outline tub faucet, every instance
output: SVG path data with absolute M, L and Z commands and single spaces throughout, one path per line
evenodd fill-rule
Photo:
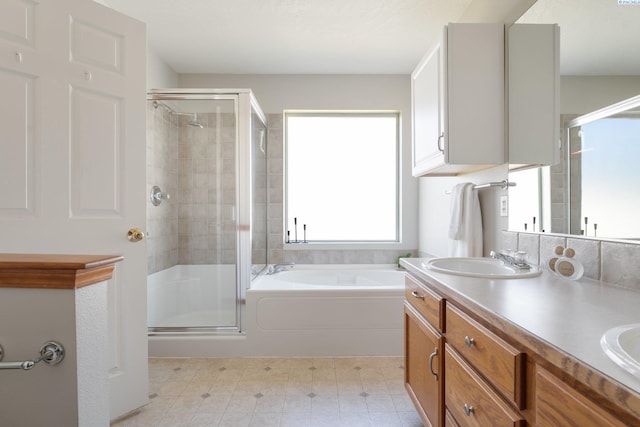
M 525 262 L 526 253 L 522 252 L 518 252 L 513 255 L 508 254 L 503 251 L 498 252 L 492 251 L 490 253 L 490 257 L 502 261 L 504 264 L 517 270 L 528 270 L 532 267 Z
M 280 272 L 283 271 L 291 269 L 296 264 L 293 262 L 290 263 L 270 265 L 268 268 L 267 273 L 269 275 L 275 274 Z

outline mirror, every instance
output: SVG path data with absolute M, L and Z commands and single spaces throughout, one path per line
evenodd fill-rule
M 573 120 L 568 123 L 569 159 L 569 202 L 570 212 L 569 233 L 595 237 L 599 236 L 640 240 L 640 226 L 638 214 L 640 210 L 640 192 L 637 187 L 640 183 L 640 172 L 638 165 L 640 158 L 640 95 L 628 100 Z
M 620 142 L 614 142 L 614 136 L 640 122 L 640 116 L 633 112 L 639 108 L 630 101 L 623 107 L 613 105 L 640 94 L 640 57 L 637 52 L 640 35 L 640 7 L 596 0 L 538 0 L 516 23 L 557 23 L 560 27 L 560 106 L 563 146 L 558 164 L 548 167 L 510 172 L 509 179 L 518 185 L 509 189 L 509 229 L 515 231 L 538 231 L 591 236 L 601 238 L 640 239 L 640 227 L 634 223 L 633 213 L 638 212 L 640 175 L 637 171 L 640 163 L 640 141 L 636 135 L 633 147 L 626 145 L 619 153 Z M 607 127 L 607 138 L 600 138 L 596 129 Z M 624 144 L 631 144 L 627 137 Z M 571 164 L 574 172 L 568 172 Z M 613 171 L 620 174 L 615 178 Z
M 558 166 L 529 169 L 511 173 L 509 178 L 519 185 L 513 190 L 509 190 L 511 210 L 509 220 L 510 230 L 547 231 L 594 237 L 640 240 L 640 224 L 637 213 L 640 209 L 640 192 L 636 189 L 640 181 L 640 170 L 637 165 L 640 160 L 640 95 L 576 118 L 567 122 L 564 136 L 568 147 L 568 155 L 563 155 L 564 163 Z M 558 176 L 551 182 L 551 173 Z

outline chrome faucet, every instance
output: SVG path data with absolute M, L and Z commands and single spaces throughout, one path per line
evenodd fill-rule
M 294 262 L 290 262 L 292 263 L 270 265 L 267 270 L 267 274 L 270 275 L 278 273 L 282 271 L 288 270 L 292 268 L 295 264 Z
M 505 252 L 507 251 L 494 252 L 496 251 L 490 251 L 490 257 L 502 261 L 504 264 L 517 270 L 528 270 L 532 267 L 525 261 L 526 254 L 523 252 L 515 252 L 513 256 Z

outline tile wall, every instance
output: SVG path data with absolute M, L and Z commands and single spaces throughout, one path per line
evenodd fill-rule
M 200 114 L 197 119 L 206 127 L 202 129 L 185 125 L 192 117 L 172 115 L 163 107 L 155 108 L 150 103 L 147 112 L 147 189 L 156 184 L 171 195 L 171 200 L 158 206 L 148 205 L 148 274 L 181 264 L 235 263 L 235 225 L 232 219 L 235 200 L 235 148 L 232 116 L 224 117 L 222 128 L 217 128 L 215 114 Z M 415 257 L 418 250 L 356 250 L 284 250 L 283 233 L 284 169 L 282 114 L 270 114 L 268 118 L 268 222 L 269 263 L 293 262 L 301 264 L 395 264 L 398 256 L 411 252 Z M 259 241 L 254 250 L 265 246 Z
M 557 246 L 570 247 L 574 249 L 576 253 L 575 258 L 581 262 L 585 268 L 584 277 L 602 281 L 610 284 L 640 291 L 640 245 L 636 244 L 617 241 L 607 241 L 586 237 L 503 231 L 503 248 L 517 249 L 527 252 L 529 262 L 533 264 L 540 264 L 553 254 L 553 249 Z
M 147 112 L 147 190 L 156 185 L 172 197 L 158 206 L 147 203 L 147 231 L 148 275 L 179 264 L 216 264 L 235 263 L 236 258 L 235 193 L 235 120 L 234 115 L 198 114 L 198 121 L 205 126 L 201 129 L 187 124 L 193 117 L 172 114 L 163 107 L 154 108 L 149 102 Z
M 151 191 L 151 186 L 156 185 L 175 199 L 177 195 L 178 185 L 178 147 L 175 142 L 177 137 L 177 116 L 171 115 L 167 109 L 161 107 L 155 108 L 150 101 L 147 106 L 147 191 Z M 153 206 L 149 201 L 147 205 L 147 243 L 148 273 L 150 274 L 178 264 L 178 204 L 171 202 L 163 202 L 158 206 Z
M 232 264 L 236 262 L 236 171 L 235 114 L 213 114 L 198 114 L 197 119 L 205 128 L 200 128 L 187 125 L 192 116 L 179 116 L 178 131 L 178 235 L 179 265 L 205 264 Z

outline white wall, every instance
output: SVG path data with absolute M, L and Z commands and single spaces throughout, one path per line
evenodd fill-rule
M 560 110 L 561 114 L 585 114 L 640 94 L 640 76 L 562 76 L 560 80 Z
M 224 74 L 181 74 L 178 79 L 179 87 L 204 88 L 251 88 L 265 114 L 280 113 L 285 109 L 393 109 L 402 110 L 405 115 L 403 124 L 410 124 L 410 80 L 408 75 L 246 75 Z M 408 128 L 405 135 L 410 135 Z
M 2 288 L 0 292 L 0 335 L 5 353 L 4 362 L 22 361 L 35 359 L 44 343 L 53 340 L 62 345 L 65 352 L 64 359 L 57 365 L 50 366 L 43 362 L 39 363 L 29 371 L 17 370 L 3 370 L 0 391 L 0 426 L 42 426 L 47 425 L 100 427 L 109 425 L 109 395 L 107 343 L 107 286 L 106 281 L 76 289 Z
M 485 170 L 454 177 L 430 177 L 420 178 L 419 203 L 419 215 L 420 219 L 419 236 L 420 253 L 438 256 L 448 256 L 449 241 L 448 237 L 449 217 L 451 198 L 449 193 L 457 183 L 468 182 L 479 184 L 504 180 L 507 176 L 507 165 L 501 165 Z M 492 250 L 501 249 L 501 231 L 507 228 L 507 217 L 499 217 L 499 210 L 500 196 L 506 195 L 507 191 L 496 187 L 478 190 L 483 220 L 484 250 L 485 256 Z
M 178 86 L 178 75 L 167 63 L 162 60 L 150 46 L 147 47 L 147 89 L 158 88 L 173 88 Z
M 411 161 L 410 86 L 410 75 L 227 75 L 205 74 L 181 74 L 178 78 L 179 87 L 204 88 L 251 88 L 265 114 L 281 114 L 286 109 L 321 109 L 370 110 L 374 109 L 397 110 L 401 112 L 402 164 L 402 189 L 403 193 L 402 214 L 403 233 L 402 248 L 413 249 L 418 248 L 418 206 L 417 202 L 418 184 L 416 179 L 411 176 L 410 165 Z M 366 153 L 363 153 L 363 161 L 366 161 Z

